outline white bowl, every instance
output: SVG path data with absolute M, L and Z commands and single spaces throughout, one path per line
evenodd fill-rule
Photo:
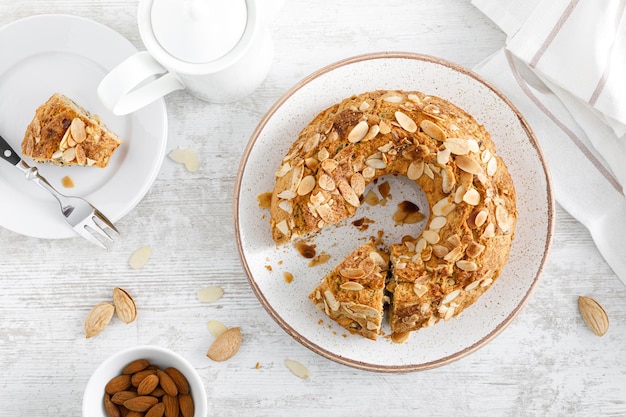
M 104 361 L 95 371 L 90 378 L 85 389 L 83 397 L 82 412 L 83 417 L 107 417 L 104 404 L 105 385 L 113 378 L 121 374 L 123 368 L 131 362 L 138 359 L 146 359 L 161 369 L 173 367 L 179 370 L 187 378 L 190 388 L 190 393 L 193 399 L 195 410 L 194 417 L 205 417 L 207 413 L 207 399 L 205 389 L 200 376 L 192 365 L 180 355 L 166 348 L 152 345 L 143 345 L 129 348 L 116 353 Z

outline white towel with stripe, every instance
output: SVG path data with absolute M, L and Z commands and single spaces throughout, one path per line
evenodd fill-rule
M 588 228 L 600 252 L 619 278 L 626 284 L 626 199 L 623 192 L 626 187 L 626 0 L 472 0 L 473 4 L 497 24 L 507 35 L 506 45 L 500 51 L 477 66 L 475 70 L 509 97 L 529 122 L 543 150 L 551 175 L 557 202 Z

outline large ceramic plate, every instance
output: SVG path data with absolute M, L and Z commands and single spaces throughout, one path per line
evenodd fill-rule
M 294 338 L 317 353 L 341 363 L 363 369 L 392 372 L 426 369 L 445 364 L 464 356 L 490 341 L 511 322 L 528 300 L 545 262 L 553 228 L 554 206 L 548 174 L 541 152 L 531 131 L 517 110 L 497 91 L 474 74 L 453 64 L 430 57 L 410 54 L 390 53 L 355 57 L 324 68 L 302 81 L 279 100 L 262 120 L 251 138 L 240 167 L 235 195 L 235 222 L 240 254 L 254 292 L 271 316 Z M 359 244 L 383 229 L 385 244 L 397 242 L 403 234 L 417 234 L 424 224 L 405 229 L 395 226 L 392 216 L 398 204 L 405 199 L 421 202 L 420 191 L 400 178 L 389 177 L 392 198 L 385 207 L 363 205 L 353 219 L 368 217 L 376 222 L 363 232 L 347 221 L 339 227 L 328 227 L 311 239 L 317 253 L 325 252 L 333 256 L 329 262 L 313 267 L 292 244 L 276 247 L 270 235 L 268 210 L 259 207 L 257 195 L 273 190 L 275 172 L 289 147 L 303 127 L 322 110 L 350 95 L 377 89 L 417 90 L 447 99 L 468 111 L 491 132 L 499 153 L 508 164 L 517 192 L 519 218 L 510 257 L 498 281 L 473 305 L 456 318 L 416 332 L 403 344 L 395 344 L 386 336 L 375 342 L 349 334 L 316 309 L 307 297 L 326 273 Z M 287 283 L 283 278 L 284 271 L 293 274 L 293 282 Z M 386 324 L 383 330 L 390 334 Z
M 39 15 L 14 22 L 0 29 L 0 133 L 18 152 L 27 125 L 34 116 L 36 108 L 56 92 L 66 95 L 91 112 L 99 115 L 105 124 L 126 141 L 117 149 L 107 168 L 40 166 L 40 171 L 59 191 L 86 198 L 113 221 L 117 221 L 138 203 L 152 184 L 160 168 L 165 151 L 167 132 L 167 117 L 164 102 L 160 100 L 137 112 L 125 117 L 115 116 L 103 107 L 96 94 L 98 83 L 108 72 L 136 50 L 130 42 L 112 29 L 87 19 L 65 15 Z M 25 179 L 19 170 L 0 160 L 0 226 L 24 235 L 45 238 L 63 238 L 77 235 L 63 220 L 57 202 L 47 193 Z M 77 187 L 66 190 L 60 180 L 67 175 L 73 180 Z

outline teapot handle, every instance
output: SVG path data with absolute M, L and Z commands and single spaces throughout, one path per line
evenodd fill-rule
M 132 55 L 112 70 L 103 78 L 98 87 L 97 94 L 104 106 L 117 115 L 124 115 L 134 112 L 173 91 L 186 88 L 178 78 L 162 66 L 146 50 Z

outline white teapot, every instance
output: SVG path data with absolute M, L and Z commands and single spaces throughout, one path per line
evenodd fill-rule
M 262 83 L 270 69 L 273 56 L 272 44 L 267 25 L 267 12 L 270 7 L 278 8 L 275 0 L 141 0 L 138 9 L 138 27 L 147 51 L 138 52 L 125 60 L 105 76 L 98 87 L 98 95 L 103 104 L 116 115 L 123 115 L 135 111 L 175 90 L 186 89 L 195 96 L 206 101 L 220 103 L 236 101 L 249 95 Z

